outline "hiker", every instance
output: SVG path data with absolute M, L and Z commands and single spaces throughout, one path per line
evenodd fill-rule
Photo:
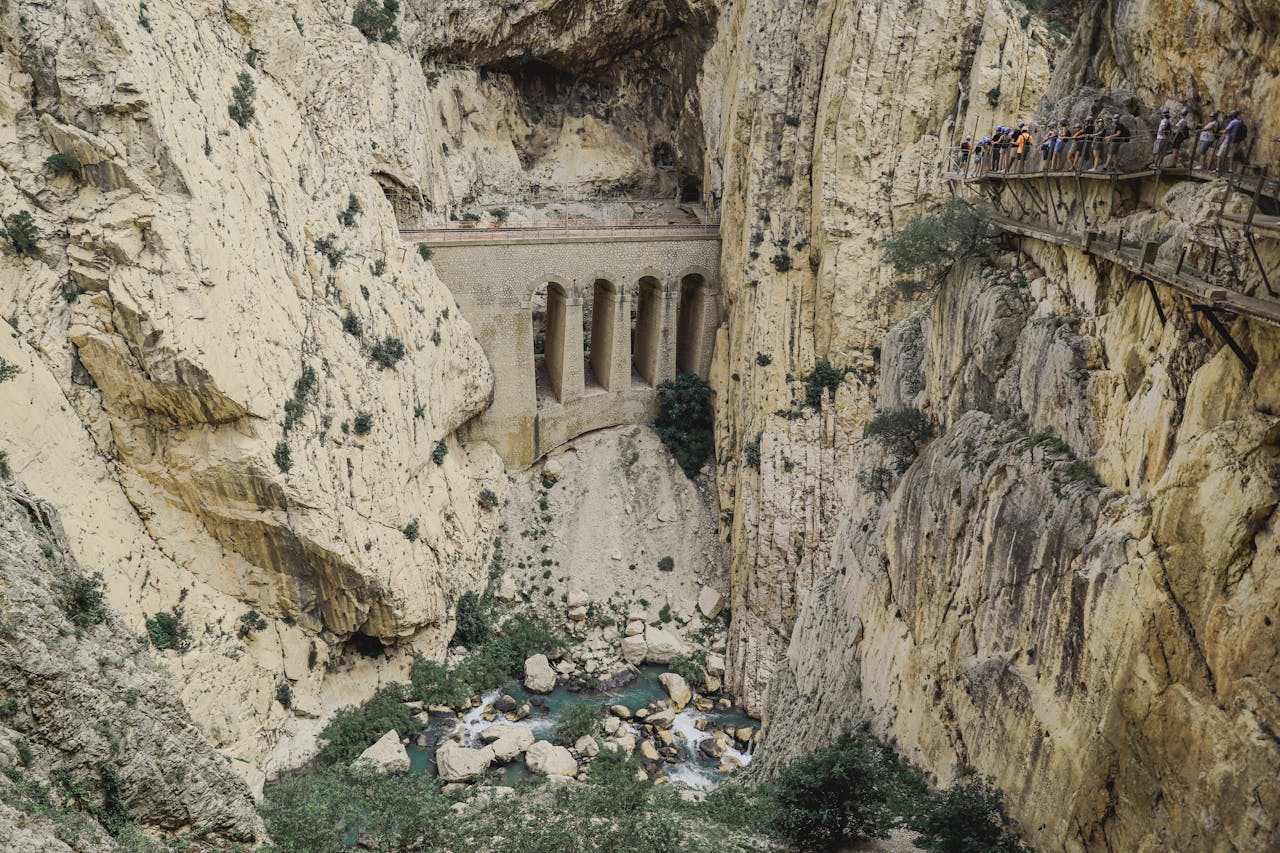
M 1170 152 L 1173 156 L 1173 163 L 1172 168 L 1178 168 L 1182 147 L 1190 136 L 1190 128 L 1188 116 L 1190 110 L 1184 107 L 1180 111 L 1180 117 L 1173 129 L 1173 134 L 1170 144 Z
M 1003 127 L 997 126 L 993 132 L 988 146 L 989 158 L 988 172 L 998 171 L 1000 165 L 999 160 L 999 142 L 1001 138 Z
M 956 167 L 962 172 L 967 171 L 973 146 L 972 145 L 972 139 L 971 135 L 966 135 L 960 146 L 960 153 L 957 159 Z
M 1050 123 L 1047 131 L 1040 144 L 1041 156 L 1041 171 L 1048 171 L 1051 163 L 1057 138 L 1057 130 L 1054 124 Z
M 1077 170 L 1080 164 L 1084 137 L 1083 126 L 1081 123 L 1077 122 L 1073 127 L 1069 140 L 1070 142 L 1067 157 L 1067 166 L 1068 170 Z
M 1247 136 L 1247 128 L 1239 116 L 1239 110 L 1233 109 L 1227 113 L 1228 121 L 1222 133 L 1222 140 L 1218 149 L 1215 161 L 1215 171 L 1232 171 L 1233 162 L 1239 158 L 1239 151 Z
M 1080 148 L 1080 155 L 1077 159 L 1077 170 L 1083 167 L 1084 162 L 1088 160 L 1093 152 L 1093 141 L 1096 134 L 1096 129 L 1093 116 L 1086 116 L 1079 138 L 1081 143 Z
M 1061 118 L 1059 124 L 1057 135 L 1055 141 L 1051 169 L 1056 171 L 1062 168 L 1070 133 L 1067 118 Z
M 1170 136 L 1173 126 L 1168 108 L 1163 108 L 1161 112 L 1161 118 L 1155 133 L 1152 150 L 1152 158 L 1148 168 L 1155 169 L 1160 168 L 1161 163 L 1165 156 L 1167 140 Z
M 984 168 L 990 141 L 990 137 L 983 137 L 974 148 L 974 154 L 973 159 L 975 176 L 980 177 L 984 174 Z
M 1108 153 L 1103 167 L 1103 171 L 1119 171 L 1118 158 L 1121 148 L 1130 138 L 1130 132 L 1121 121 L 1121 114 L 1114 114 L 1112 118 L 1113 122 L 1113 132 L 1107 137 L 1108 143 Z
M 1015 140 L 1015 152 L 1017 167 L 1017 171 L 1020 175 L 1025 172 L 1026 159 L 1034 142 L 1033 137 L 1027 129 L 1023 121 L 1019 121 L 1017 133 Z
M 1091 141 L 1092 163 L 1091 172 L 1095 172 L 1099 171 L 1099 161 L 1102 157 L 1104 149 L 1107 147 L 1106 142 L 1107 132 L 1106 134 L 1105 119 L 1100 115 L 1097 120 Z
M 1007 127 L 1000 126 L 995 140 L 996 156 L 996 169 L 1002 171 L 1006 171 L 1008 164 L 1008 154 L 1010 139 Z
M 1192 169 L 1196 167 L 1198 161 L 1202 169 L 1208 169 L 1212 158 L 1211 151 L 1219 130 L 1219 113 L 1212 110 L 1209 114 L 1209 121 L 1204 124 L 1199 133 L 1197 147 L 1192 159 Z

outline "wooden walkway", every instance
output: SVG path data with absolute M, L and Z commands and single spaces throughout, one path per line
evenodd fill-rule
M 1249 296 L 1224 286 L 1219 280 L 1210 278 L 1199 270 L 1185 266 L 1178 268 L 1148 259 L 1152 253 L 1144 247 L 1127 244 L 1117 245 L 1117 241 L 1101 235 L 1078 235 L 1065 231 L 1023 221 L 984 207 L 980 208 L 985 218 L 1005 231 L 1083 251 L 1123 267 L 1137 276 L 1170 288 L 1190 299 L 1196 308 L 1216 308 L 1256 319 L 1274 326 L 1280 326 L 1280 301 Z

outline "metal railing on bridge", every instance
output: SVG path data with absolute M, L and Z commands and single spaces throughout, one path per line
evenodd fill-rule
M 661 217 L 638 219 L 597 219 L 585 218 L 546 220 L 514 224 L 499 222 L 489 225 L 482 225 L 476 222 L 452 222 L 445 226 L 401 231 L 401 238 L 408 242 L 479 242 L 530 239 L 595 238 L 610 236 L 629 237 L 647 237 L 714 238 L 719 236 L 719 219 Z

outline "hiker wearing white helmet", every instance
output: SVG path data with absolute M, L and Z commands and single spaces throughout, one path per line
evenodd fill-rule
M 1209 120 L 1201 128 L 1195 153 L 1192 159 L 1193 170 L 1198 162 L 1202 169 L 1208 169 L 1212 158 L 1211 151 L 1219 130 L 1218 112 L 1212 110 L 1209 114 Z
M 1149 168 L 1159 168 L 1165 154 L 1167 140 L 1172 129 L 1172 123 L 1169 109 L 1165 108 L 1161 110 L 1161 118 L 1155 133 L 1152 150 L 1152 158 Z

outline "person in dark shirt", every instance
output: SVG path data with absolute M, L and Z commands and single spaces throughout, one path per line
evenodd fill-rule
M 1084 162 L 1088 161 L 1093 154 L 1094 145 L 1093 145 L 1096 134 L 1096 128 L 1093 116 L 1087 116 L 1085 120 L 1079 137 L 1081 141 L 1080 153 L 1080 157 L 1077 162 L 1078 167 L 1082 167 Z M 1094 164 L 1096 170 L 1096 157 Z
M 1159 168 L 1165 156 L 1173 125 L 1170 116 L 1170 110 L 1166 108 L 1161 110 L 1161 118 L 1156 129 L 1152 149 L 1152 158 L 1149 168 Z
M 1189 109 L 1184 107 L 1180 111 L 1180 117 L 1174 126 L 1172 138 L 1170 142 L 1170 152 L 1173 156 L 1172 168 L 1178 168 L 1182 147 L 1190 136 Z
M 1121 121 L 1120 113 L 1112 116 L 1113 126 L 1111 133 L 1107 136 L 1108 152 L 1103 168 L 1104 171 L 1118 171 L 1118 158 L 1121 148 L 1130 138 L 1130 132 Z
M 1223 129 L 1222 136 L 1215 159 L 1215 171 L 1231 171 L 1234 161 L 1239 159 L 1240 150 L 1247 135 L 1247 131 L 1243 122 L 1240 118 L 1238 110 L 1232 109 L 1227 114 L 1228 121 Z

